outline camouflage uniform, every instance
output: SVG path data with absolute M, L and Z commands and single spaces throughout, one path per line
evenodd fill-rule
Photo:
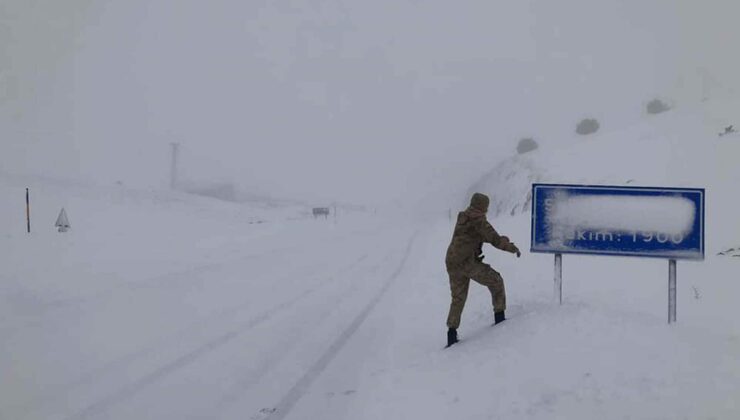
M 458 329 L 460 322 L 461 316 L 467 296 L 469 284 L 471 279 L 489 288 L 492 296 L 494 312 L 501 313 L 506 309 L 506 299 L 503 279 L 499 273 L 487 264 L 483 263 L 482 248 L 483 243 L 489 243 L 499 249 L 520 255 L 518 248 L 505 236 L 500 236 L 485 218 L 489 203 L 489 199 L 485 194 L 476 193 L 472 196 L 470 207 L 464 211 L 459 213 L 451 242 L 448 248 L 445 261 L 450 280 L 451 294 L 452 299 L 446 326 L 452 329 Z

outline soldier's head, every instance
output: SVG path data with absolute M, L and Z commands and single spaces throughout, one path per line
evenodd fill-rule
M 471 198 L 470 207 L 471 207 L 483 212 L 488 212 L 489 202 L 490 202 L 489 197 L 484 194 L 475 192 Z

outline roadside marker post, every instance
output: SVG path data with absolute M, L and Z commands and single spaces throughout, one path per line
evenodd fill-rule
M 26 213 L 27 229 L 27 233 L 31 234 L 30 215 L 30 205 L 29 188 L 26 188 Z

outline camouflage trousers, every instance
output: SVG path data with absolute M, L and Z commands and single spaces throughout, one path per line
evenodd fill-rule
M 450 281 L 451 295 L 451 303 L 447 323 L 447 327 L 457 329 L 460 324 L 462 314 L 466 300 L 471 279 L 488 288 L 492 296 L 492 302 L 495 313 L 506 310 L 506 299 L 503 279 L 499 273 L 487 264 L 476 260 L 470 260 L 460 265 L 452 267 L 447 266 Z

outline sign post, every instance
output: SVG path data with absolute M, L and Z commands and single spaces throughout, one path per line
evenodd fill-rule
M 670 324 L 676 322 L 676 260 L 672 258 L 669 262 L 669 274 L 668 297 L 668 323 Z
M 531 246 L 531 252 L 550 253 L 555 255 L 554 291 L 555 299 L 562 304 L 562 253 L 663 258 L 669 260 L 668 311 L 668 323 L 676 323 L 676 263 L 677 259 L 704 260 L 704 189 L 690 188 L 636 187 L 550 184 L 533 184 Z
M 555 256 L 555 261 L 554 284 L 554 292 L 555 300 L 562 306 L 562 254 L 557 253 Z

